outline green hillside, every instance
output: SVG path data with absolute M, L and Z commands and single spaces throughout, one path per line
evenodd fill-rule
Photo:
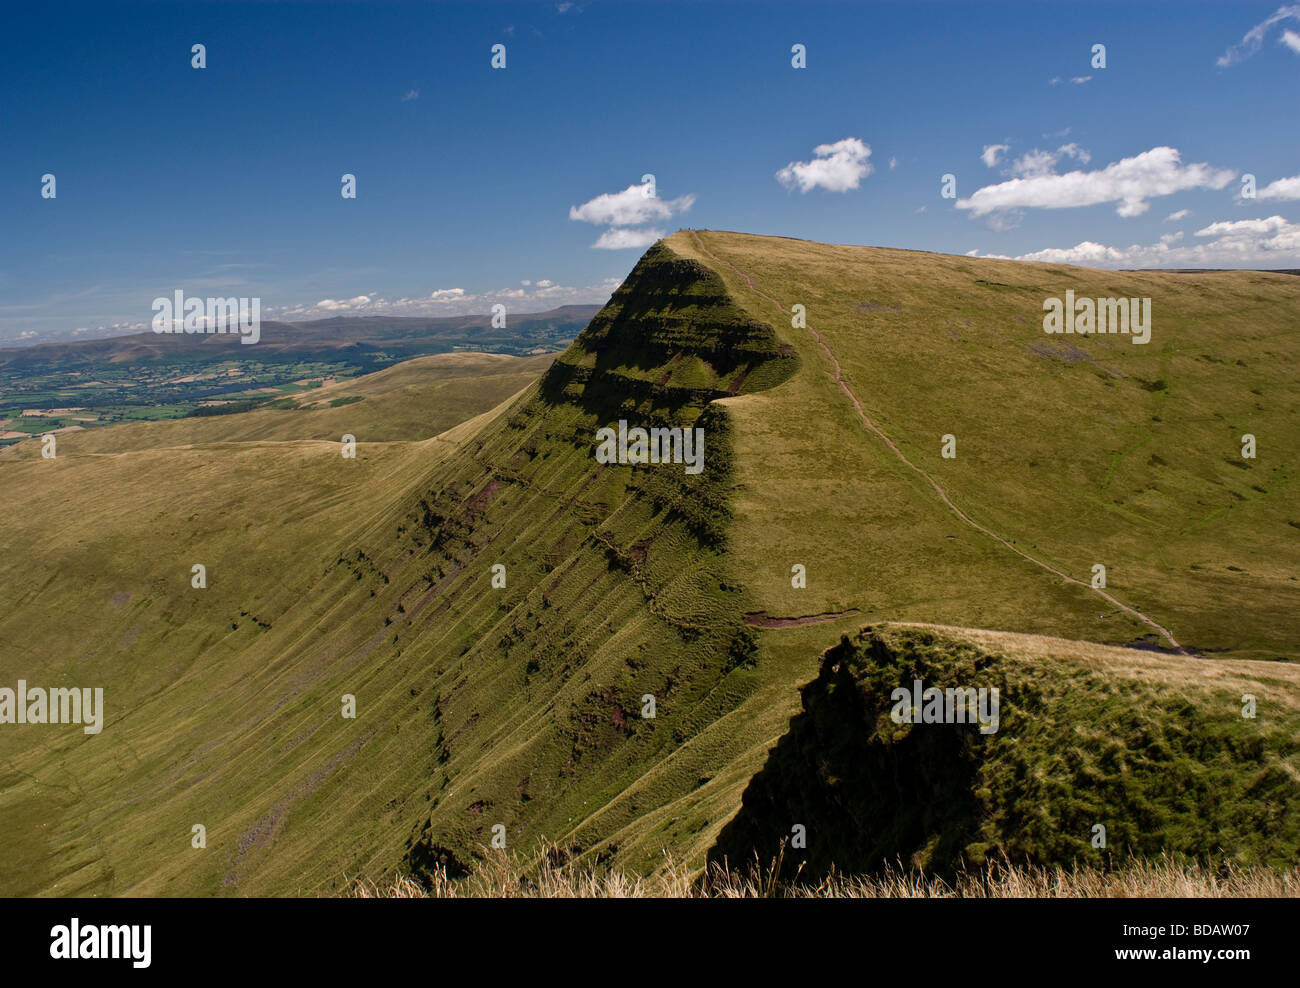
M 736 546 L 755 565 L 748 580 L 760 608 L 780 616 L 859 608 L 859 620 L 902 619 L 1050 634 L 1121 645 L 1139 640 L 1169 646 L 1158 630 L 1118 606 L 1134 608 L 1198 653 L 1246 658 L 1298 658 L 1295 613 L 1300 600 L 1300 496 L 1295 487 L 1300 433 L 1300 281 L 1284 274 L 1117 272 L 689 231 L 669 239 L 676 249 L 714 264 L 736 298 L 789 339 L 806 363 L 797 385 L 726 402 L 735 424 L 742 488 L 737 507 Z M 1079 297 L 1152 297 L 1152 341 L 1143 347 L 1122 336 L 1053 336 L 1042 332 L 1043 301 L 1072 289 Z M 1096 563 L 1105 565 L 1110 602 L 1086 586 Z M 790 565 L 809 565 L 807 590 L 791 590 Z M 1009 548 L 969 524 L 941 499 L 931 479 L 967 518 L 1016 548 Z M 806 305 L 808 330 L 790 329 L 790 307 Z M 1242 459 L 1241 435 L 1257 436 L 1258 458 Z M 956 437 L 956 458 L 941 458 L 941 439 Z M 1085 583 L 1067 584 L 1043 565 Z
M 809 879 L 838 872 L 867 873 L 902 863 L 942 874 L 1002 862 L 1098 867 L 1165 855 L 1223 865 L 1289 869 L 1300 857 L 1300 666 L 1242 660 L 1208 677 L 1176 657 L 1134 659 L 1133 651 L 1062 640 L 921 626 L 872 627 L 826 651 L 819 675 L 802 690 L 803 708 L 746 791 L 741 810 L 723 831 L 710 857 L 740 863 L 776 855 L 796 824 L 805 828 L 806 848 L 785 850 L 784 867 Z M 894 689 L 912 690 L 917 679 L 927 687 L 999 689 L 996 730 L 982 734 L 978 725 L 895 722 Z M 1245 694 L 1258 701 L 1254 719 L 1241 716 Z
M 429 394 L 431 420 L 468 419 L 431 439 L 393 381 L 346 405 L 317 390 L 303 397 L 317 406 L 66 434 L 57 461 L 41 461 L 36 443 L 0 451 L 0 487 L 14 516 L 0 578 L 11 605 L 0 618 L 0 684 L 103 685 L 109 716 L 100 736 L 68 727 L 13 725 L 0 730 L 0 826 L 22 837 L 23 854 L 0 865 L 0 890 L 13 894 L 279 894 L 340 890 L 351 877 L 466 863 L 500 824 L 512 849 L 549 839 L 587 860 L 651 869 L 665 851 L 701 864 L 800 708 L 799 687 L 817 677 L 823 651 L 868 623 L 917 622 L 1074 639 L 1074 649 L 1135 643 L 1165 652 L 1113 649 L 1140 676 L 1177 669 L 1198 712 L 1239 669 L 1296 657 L 1300 510 L 1294 490 L 1300 281 L 1277 274 L 1118 273 L 685 230 L 652 247 L 575 343 L 523 392 L 486 412 L 491 386 L 513 393 L 512 363 L 490 385 Z M 1153 298 L 1152 343 L 1042 333 L 1042 300 L 1066 292 Z M 703 429 L 705 469 L 597 464 L 596 431 L 618 424 Z M 1290 722 L 1260 718 L 1225 733 L 1223 777 L 1245 778 Z M 1168 714 L 1141 691 L 1125 695 L 1134 733 Z M 367 414 L 357 460 L 342 459 L 334 432 Z M 768 847 L 771 834 L 745 830 L 742 814 L 723 847 Z M 1253 820 L 1248 789 L 1225 805 L 1235 834 Z M 1062 646 L 1016 638 L 1040 670 Z M 1069 843 L 1049 820 L 1027 855 Z M 1258 459 L 1241 460 L 1240 435 L 1258 437 Z M 208 566 L 208 589 L 190 588 L 192 564 Z M 1089 587 L 1092 564 L 1106 565 L 1105 593 Z M 1271 688 L 1295 697 L 1287 663 Z M 940 838 L 961 849 L 977 840 L 957 829 Z M 999 745 L 1031 731 L 1010 718 Z M 191 848 L 193 825 L 207 827 L 207 849 Z M 956 459 L 939 455 L 943 435 L 956 436 Z M 340 716 L 343 694 L 356 698 L 356 718 Z M 792 305 L 806 306 L 807 327 L 791 325 Z M 428 389 L 427 369 L 411 368 L 412 386 Z M 792 587 L 793 566 L 806 567 L 807 587 Z M 1153 787 L 1158 814 L 1172 796 Z M 335 398 L 364 394 L 343 381 Z

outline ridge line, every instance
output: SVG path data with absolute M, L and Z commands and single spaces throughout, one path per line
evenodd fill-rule
M 929 483 L 946 506 L 960 519 L 968 525 L 1034 564 L 1068 582 L 1093 591 L 1123 611 L 1137 618 L 1163 635 L 1180 654 L 1187 654 L 1169 630 L 1137 609 L 1123 603 L 1102 589 L 1094 587 L 1032 556 L 994 532 L 975 521 L 953 503 L 944 490 L 929 473 L 909 460 L 884 431 L 879 428 L 866 413 L 860 401 L 844 379 L 841 366 L 833 351 L 809 321 L 805 321 L 806 328 L 831 361 L 834 368 L 834 380 L 851 401 L 864 425 L 882 439 L 901 461 Z M 776 298 L 757 288 L 752 277 L 736 265 L 719 258 L 705 248 L 696 231 L 690 230 L 691 237 L 700 251 L 715 262 L 727 265 L 743 278 L 752 292 L 777 306 L 785 314 L 786 306 Z

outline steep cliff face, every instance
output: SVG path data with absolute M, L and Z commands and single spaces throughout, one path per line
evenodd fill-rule
M 884 626 L 868 628 L 824 653 L 818 677 L 802 689 L 803 707 L 744 794 L 742 809 L 723 831 L 709 857 L 734 863 L 773 857 L 786 840 L 785 867 L 810 874 L 870 872 L 885 865 L 913 865 L 941 873 L 997 860 L 1056 865 L 1121 863 L 1132 857 L 1187 856 L 1210 862 L 1291 867 L 1300 859 L 1299 717 L 1292 701 L 1276 706 L 1266 724 L 1242 716 L 1241 693 L 1270 672 L 1265 663 L 1237 663 L 1196 685 L 1168 659 L 1138 669 L 1123 650 L 1022 636 Z M 981 732 L 982 722 L 899 722 L 897 688 L 912 693 L 918 680 L 925 688 L 997 691 L 996 730 Z M 805 829 L 806 849 L 793 842 L 795 825 Z
M 650 249 L 569 350 L 558 359 L 543 381 L 542 396 L 553 401 L 567 400 L 607 415 L 701 407 L 712 399 L 767 389 L 790 377 L 799 362 L 791 347 L 780 342 L 772 329 L 737 306 L 719 277 L 698 261 L 681 257 L 662 241 Z
M 672 759 L 707 724 L 729 711 L 752 688 L 745 671 L 754 661 L 756 634 L 744 624 L 738 590 L 723 574 L 732 472 L 729 421 L 712 399 L 772 386 L 792 374 L 798 362 L 770 329 L 739 310 L 711 270 L 660 245 L 650 249 L 604 309 L 537 385 L 432 479 L 429 492 L 404 525 L 410 557 L 419 561 L 431 607 L 400 634 L 420 650 L 438 733 L 430 770 L 430 812 L 414 839 L 408 860 L 416 870 L 438 860 L 457 860 L 493 838 L 492 826 L 501 825 L 511 847 L 547 837 L 578 853 L 605 842 L 604 855 L 618 852 L 618 831 L 699 784 L 689 758 Z M 703 440 L 703 469 L 692 475 L 679 462 L 632 466 L 596 462 L 596 431 L 626 426 L 696 429 Z M 492 589 L 489 566 L 505 565 L 507 589 Z M 459 643 L 460 651 L 425 644 L 432 639 Z

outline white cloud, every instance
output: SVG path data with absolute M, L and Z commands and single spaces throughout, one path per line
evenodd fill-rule
M 974 252 L 969 255 L 1009 259 L 1106 267 L 1142 268 L 1183 267 L 1252 267 L 1271 268 L 1300 266 L 1300 223 L 1292 223 L 1278 215 L 1262 219 L 1214 222 L 1193 234 L 1202 242 L 1180 246 L 1182 233 L 1165 234 L 1159 243 L 1121 248 L 1086 240 L 1069 248 L 1049 248 L 1009 258 L 1004 255 L 984 255 Z
M 1277 180 L 1257 191 L 1257 198 L 1262 199 L 1295 200 L 1300 198 L 1300 175 Z
M 599 284 L 575 287 L 548 282 L 545 288 L 538 282 L 530 286 L 496 289 L 474 293 L 462 288 L 440 289 L 416 298 L 387 298 L 374 295 L 360 296 L 347 300 L 324 299 L 315 304 L 273 307 L 263 306 L 263 317 L 280 321 L 300 322 L 340 315 L 443 316 L 487 313 L 494 302 L 508 301 L 510 312 L 538 312 L 568 304 L 603 304 L 621 282 L 621 278 L 607 278 Z M 133 327 L 121 327 L 127 330 L 141 331 L 149 327 L 142 323 Z
M 695 201 L 694 195 L 686 195 L 674 200 L 666 200 L 650 194 L 654 188 L 648 183 L 630 186 L 621 192 L 599 195 L 580 206 L 570 206 L 569 219 L 598 225 L 621 226 L 632 226 L 649 221 L 667 219 L 676 213 L 688 211 Z
M 316 303 L 316 307 L 326 311 L 347 310 L 359 308 L 369 305 L 372 301 L 370 296 L 360 295 L 351 299 L 343 300 L 323 299 Z
M 1215 61 L 1220 68 L 1230 67 L 1249 58 L 1258 52 L 1270 28 L 1282 21 L 1290 19 L 1300 21 L 1300 4 L 1281 7 L 1266 19 L 1253 27 L 1244 35 L 1241 42 L 1231 46 Z M 1280 41 L 1300 54 L 1300 37 L 1293 44 L 1294 32 L 1285 31 Z
M 992 144 L 984 146 L 981 157 L 985 165 L 990 168 L 996 167 L 999 161 L 999 156 L 1010 149 L 1009 144 Z
M 536 282 L 536 286 L 543 289 L 553 287 L 553 282 L 547 279 L 543 279 Z
M 861 180 L 874 170 L 869 161 L 871 148 L 859 139 L 850 137 L 833 143 L 819 145 L 813 149 L 814 159 L 807 162 L 792 161 L 774 174 L 777 180 L 791 190 L 797 186 L 803 194 L 818 186 L 829 191 L 842 192 L 858 188 Z
M 403 102 L 415 100 L 419 98 L 419 90 L 412 88 L 407 91 L 401 98 Z
M 889 160 L 889 166 L 890 170 L 894 170 L 897 166 L 897 157 L 891 156 Z
M 596 242 L 591 245 L 594 249 L 615 249 L 638 248 L 646 247 L 665 236 L 665 230 L 652 228 L 636 229 L 614 227 L 602 233 Z
M 1073 158 L 1086 165 L 1091 159 L 1090 153 L 1073 142 L 1060 147 L 1055 151 L 1045 151 L 1037 149 L 1028 152 L 1010 166 L 1008 173 L 1015 177 L 1028 178 L 1054 174 L 1057 165 L 1062 158 Z
M 1052 152 L 1035 149 L 1023 155 L 1011 165 L 1009 171 L 1013 176 L 1028 178 L 1053 173 L 1057 158 Z
M 661 199 L 655 193 L 655 187 L 649 182 L 628 187 L 621 192 L 601 194 L 580 206 L 570 206 L 569 219 L 610 227 L 591 246 L 598 249 L 617 249 L 647 246 L 664 236 L 664 231 L 655 228 L 627 229 L 649 221 L 667 219 L 675 214 L 687 212 L 695 202 L 695 195 L 689 194 L 670 200 Z
M 1190 210 L 1186 209 L 1181 209 L 1170 214 L 1166 217 L 1165 222 L 1174 222 L 1182 219 L 1190 215 Z
M 1227 221 L 1215 222 L 1196 232 L 1197 236 L 1229 237 L 1235 239 L 1251 236 L 1268 236 L 1275 247 L 1300 248 L 1300 239 L 1296 238 L 1300 230 L 1300 225 L 1291 223 L 1280 216 L 1275 215 L 1266 219 Z
M 1168 147 L 1156 147 L 1130 158 L 1126 158 L 1095 171 L 1073 171 L 1065 174 L 1035 173 L 979 189 L 969 199 L 958 199 L 956 207 L 970 211 L 972 216 L 991 216 L 1021 208 L 1059 209 L 1117 202 L 1119 216 L 1130 217 L 1144 214 L 1149 207 L 1148 199 L 1192 188 L 1223 189 L 1236 175 L 1229 169 L 1214 169 L 1203 163 L 1183 166 L 1179 150 Z
M 1090 75 L 1086 76 L 1080 76 L 1072 77 L 1070 82 L 1077 85 L 1089 82 L 1093 77 Z
M 1279 42 L 1289 48 L 1295 53 L 1300 54 L 1300 34 L 1294 31 L 1288 29 L 1283 32 Z

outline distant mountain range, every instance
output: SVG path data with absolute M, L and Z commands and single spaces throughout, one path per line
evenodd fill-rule
M 227 360 L 237 355 L 262 360 L 340 359 L 340 352 L 366 362 L 366 354 L 385 350 L 400 359 L 460 349 L 521 353 L 534 348 L 559 349 L 578 334 L 602 306 L 596 305 L 570 305 L 539 313 L 508 314 L 505 328 L 492 329 L 490 314 L 435 317 L 346 316 L 298 323 L 267 321 L 261 323 L 261 339 L 253 352 L 233 334 L 172 335 L 149 332 L 103 339 L 47 343 L 23 347 L 0 347 L 0 371 L 23 369 L 39 372 L 78 370 L 105 360 L 115 363 L 162 361 L 182 354 L 185 360 Z

